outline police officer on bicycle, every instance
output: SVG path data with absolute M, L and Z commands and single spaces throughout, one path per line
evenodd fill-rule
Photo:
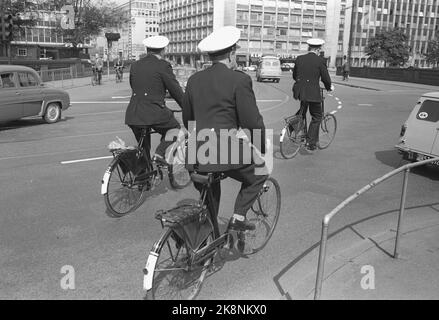
M 220 172 L 242 183 L 235 202 L 233 215 L 228 226 L 235 231 L 255 230 L 255 225 L 246 220 L 246 214 L 254 202 L 263 186 L 267 176 L 262 174 L 258 176 L 255 171 L 257 167 L 251 159 L 245 159 L 240 153 L 245 147 L 245 143 L 234 135 L 238 128 L 248 129 L 252 137 L 259 133 L 260 137 L 252 142 L 259 140 L 260 145 L 255 145 L 261 152 L 265 154 L 265 128 L 263 119 L 257 106 L 251 79 L 248 75 L 240 71 L 235 71 L 237 43 L 240 37 L 240 30 L 235 27 L 227 26 L 215 31 L 200 42 L 198 46 L 201 52 L 207 53 L 213 65 L 196 73 L 190 77 L 187 83 L 183 104 L 183 121 L 186 128 L 193 134 L 190 121 L 196 128 L 195 132 L 212 132 L 217 137 L 215 146 L 207 152 L 209 161 L 200 161 L 198 152 L 194 168 L 199 173 Z M 221 189 L 220 182 L 218 181 L 211 185 L 215 200 L 214 208 L 219 208 Z M 220 134 L 221 130 L 233 133 L 230 138 Z M 201 150 L 202 141 L 197 141 L 197 150 Z M 196 188 L 201 192 L 202 187 L 199 183 L 194 183 Z M 233 157 L 239 155 L 239 161 L 233 161 Z M 235 142 L 238 147 L 232 148 Z M 192 153 L 189 148 L 187 153 Z
M 137 140 L 141 139 L 142 128 L 153 129 L 161 135 L 161 140 L 155 151 L 154 161 L 165 164 L 165 155 L 166 149 L 174 142 L 165 140 L 166 133 L 172 129 L 179 129 L 180 125 L 174 116 L 171 110 L 166 107 L 165 102 L 166 89 L 180 106 L 182 106 L 183 92 L 174 74 L 170 63 L 163 59 L 164 49 L 169 43 L 168 37 L 160 36 L 153 36 L 145 39 L 143 43 L 147 49 L 147 55 L 131 65 L 129 80 L 132 91 L 132 95 L 126 111 L 125 122 L 132 130 Z M 149 133 L 144 140 L 143 146 L 147 152 L 150 152 L 151 144 Z
M 319 137 L 319 132 L 320 124 L 323 115 L 322 110 L 322 98 L 320 88 L 320 81 L 323 81 L 326 91 L 332 91 L 333 87 L 331 83 L 331 79 L 327 70 L 326 61 L 319 56 L 320 51 L 322 46 L 325 42 L 321 39 L 308 39 L 308 53 L 300 56 L 296 59 L 295 66 L 293 70 L 293 78 L 295 81 L 293 88 L 294 99 L 300 100 L 301 108 L 298 113 L 302 112 L 302 115 L 305 116 L 308 108 L 312 118 L 309 125 L 307 141 L 307 149 L 311 151 L 316 149 Z

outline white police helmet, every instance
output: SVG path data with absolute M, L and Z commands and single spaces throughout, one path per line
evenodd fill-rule
M 313 46 L 316 47 L 321 46 L 325 44 L 325 41 L 322 39 L 317 38 L 313 38 L 308 40 L 307 39 L 307 43 L 309 46 Z
M 167 37 L 163 36 L 152 36 L 143 40 L 143 43 L 146 48 L 157 49 L 161 49 L 165 47 L 169 44 L 169 40 Z
M 212 53 L 218 52 L 233 46 L 239 41 L 241 32 L 240 29 L 233 26 L 226 26 L 216 30 L 205 38 L 198 44 L 198 48 L 201 52 Z

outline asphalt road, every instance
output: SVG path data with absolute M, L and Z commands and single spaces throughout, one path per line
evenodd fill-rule
M 181 199 L 197 196 L 192 186 L 178 192 L 170 190 L 166 181 L 136 212 L 120 219 L 109 218 L 105 213 L 105 206 L 100 191 L 100 182 L 110 160 L 106 145 L 117 136 L 133 145 L 135 140 L 130 130 L 124 125 L 124 113 L 130 93 L 127 81 L 121 84 L 107 83 L 98 87 L 88 86 L 69 90 L 73 106 L 63 114 L 63 120 L 50 126 L 38 119 L 14 121 L 0 126 L 0 292 L 0 299 L 142 299 L 142 271 L 148 252 L 161 232 L 160 224 L 153 216 L 156 210 L 170 208 Z M 248 258 L 231 257 L 220 271 L 207 277 L 199 298 L 204 299 L 282 299 L 286 285 L 281 279 L 307 251 L 319 241 L 322 217 L 351 194 L 376 178 L 403 164 L 395 148 L 401 127 L 423 89 L 390 84 L 377 91 L 337 85 L 334 94 L 326 98 L 326 111 L 335 112 L 338 122 L 337 138 L 327 150 L 318 151 L 312 155 L 303 153 L 291 160 L 283 160 L 276 151 L 273 176 L 278 180 L 282 188 L 282 208 L 280 220 L 272 239 L 263 251 Z M 402 177 L 396 177 L 357 200 L 333 221 L 332 232 L 358 220 L 384 213 L 393 214 L 399 203 Z M 283 123 L 283 118 L 297 110 L 299 104 L 291 98 L 292 81 L 289 74 L 285 73 L 279 84 L 254 82 L 254 89 L 267 127 L 273 129 L 277 138 Z M 438 202 L 431 193 L 439 176 L 436 169 L 418 169 L 411 175 L 407 203 L 409 207 Z M 231 215 L 234 198 L 240 186 L 236 183 L 230 180 L 224 181 L 220 217 L 227 220 Z M 75 273 L 75 290 L 63 290 L 59 284 L 64 275 L 60 270 L 67 265 L 73 266 Z M 85 160 L 90 160 L 70 163 L 64 161 Z

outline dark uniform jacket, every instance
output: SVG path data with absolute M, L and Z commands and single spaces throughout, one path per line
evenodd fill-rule
M 165 106 L 165 100 L 166 88 L 180 106 L 182 106 L 183 92 L 174 74 L 171 66 L 169 62 L 160 59 L 152 54 L 148 55 L 131 65 L 130 74 L 130 85 L 132 89 L 132 95 L 126 111 L 125 120 L 125 124 L 130 125 L 144 126 L 164 123 L 170 120 L 173 116 L 172 112 Z
M 252 86 L 252 80 L 248 75 L 242 72 L 232 70 L 221 63 L 214 63 L 211 67 L 196 73 L 189 78 L 183 103 L 183 121 L 186 128 L 191 132 L 188 122 L 196 120 L 196 128 L 198 133 L 201 129 L 212 129 L 218 138 L 217 145 L 216 163 L 204 164 L 199 164 L 197 169 L 201 172 L 225 171 L 239 168 L 249 163 L 249 159 L 243 160 L 242 149 L 248 145 L 240 139 L 229 138 L 221 140 L 220 129 L 248 129 L 249 139 L 253 139 L 253 129 L 260 129 L 261 136 L 255 137 L 254 144 L 261 152 L 265 154 L 265 128 L 263 120 L 258 108 Z M 240 147 L 240 162 L 235 162 L 233 158 L 236 154 L 236 148 L 231 149 L 234 143 L 238 143 Z M 198 142 L 198 148 L 204 142 Z M 223 146 L 228 146 L 226 151 Z M 189 164 L 192 164 L 189 156 Z
M 310 52 L 310 53 L 300 56 L 296 60 L 293 72 L 293 79 L 296 81 L 293 88 L 294 97 L 296 100 L 312 102 L 321 102 L 320 83 L 320 78 L 328 92 L 331 88 L 331 81 L 324 59 L 318 56 L 314 53 Z

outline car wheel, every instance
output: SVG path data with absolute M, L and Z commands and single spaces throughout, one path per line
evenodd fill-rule
M 60 119 L 61 115 L 61 110 L 60 106 L 56 103 L 50 103 L 46 108 L 46 109 L 43 119 L 48 123 L 54 123 L 58 121 Z

